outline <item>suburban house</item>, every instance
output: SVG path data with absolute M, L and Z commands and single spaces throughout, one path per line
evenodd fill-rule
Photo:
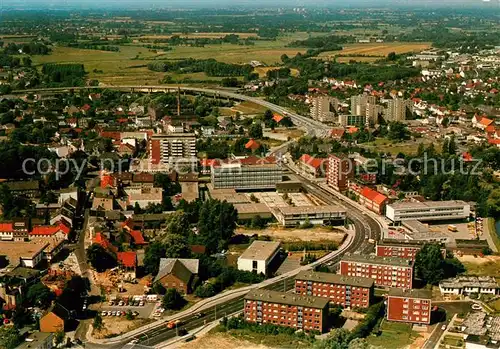
M 496 295 L 500 294 L 500 286 L 494 277 L 488 276 L 459 276 L 454 278 L 442 280 L 439 284 L 439 288 L 442 295 L 452 295 L 450 296 L 468 295 L 472 293 L 477 294 L 485 294 Z
M 66 325 L 70 317 L 69 311 L 64 307 L 58 303 L 54 303 L 44 315 L 40 319 L 39 323 L 41 332 L 54 333 L 61 331 L 64 331 Z
M 188 259 L 162 258 L 160 261 L 159 271 L 153 282 L 155 283 L 159 282 L 166 288 L 175 288 L 180 292 L 186 294 L 190 293 L 192 291 L 191 287 L 194 276 L 198 274 L 199 264 L 199 259 Z

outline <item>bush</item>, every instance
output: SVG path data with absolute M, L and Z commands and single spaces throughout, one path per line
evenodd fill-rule
M 304 249 L 307 251 L 321 251 L 319 250 L 332 251 L 337 250 L 339 244 L 332 242 L 291 242 L 289 243 L 284 243 L 283 248 L 288 251 L 303 251 Z
M 351 334 L 351 340 L 357 338 L 363 338 L 369 335 L 373 329 L 376 325 L 379 319 L 383 314 L 384 304 L 381 302 L 371 306 L 368 310 L 365 317 L 353 330 Z
M 181 309 L 186 303 L 186 301 L 182 296 L 176 289 L 170 288 L 168 288 L 163 298 L 162 303 L 163 308 L 167 309 L 176 310 Z

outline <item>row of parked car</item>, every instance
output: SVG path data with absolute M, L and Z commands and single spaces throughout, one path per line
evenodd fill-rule
M 130 300 L 130 301 L 127 299 L 123 300 L 118 300 L 120 301 L 111 300 L 108 302 L 109 306 L 139 306 L 141 307 L 145 305 L 145 302 L 142 300 Z
M 127 313 L 124 311 L 102 311 L 101 314 L 101 316 L 125 316 Z M 136 311 L 135 311 L 131 314 L 135 317 L 139 315 L 140 314 Z

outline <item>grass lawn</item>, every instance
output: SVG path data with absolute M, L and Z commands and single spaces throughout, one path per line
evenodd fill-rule
M 500 250 L 500 238 L 497 233 L 496 231 L 495 220 L 492 218 L 485 218 L 486 222 L 484 222 L 484 226 L 487 228 L 490 235 L 494 243 L 498 250 L 499 252 Z
M 402 348 L 407 346 L 414 342 L 416 338 L 421 337 L 418 333 L 412 330 L 412 326 L 408 324 L 400 323 L 396 323 L 384 321 L 380 328 L 382 333 L 379 337 L 371 336 L 367 337 L 368 344 L 375 346 L 387 349 L 393 349 Z
M 496 299 L 498 300 L 495 300 L 491 302 L 487 303 L 489 307 L 490 306 L 495 312 L 500 312 L 500 299 Z
M 224 335 L 228 335 L 237 339 L 242 340 L 261 345 L 266 347 L 275 348 L 310 348 L 311 344 L 307 338 L 303 339 L 299 338 L 298 336 L 285 334 L 270 335 L 262 333 L 258 333 L 250 330 L 251 329 L 239 329 L 235 330 L 231 330 L 224 333 Z M 211 333 L 215 333 L 220 330 L 216 327 Z
M 462 262 L 465 267 L 467 271 L 467 274 L 479 276 L 492 276 L 500 278 L 500 260 L 492 259 L 483 263 L 478 263 L 463 261 Z
M 390 153 L 394 155 L 401 153 L 414 155 L 417 153 L 420 143 L 424 143 L 427 146 L 433 143 L 437 152 L 441 149 L 441 144 L 432 139 L 419 138 L 414 141 L 410 140 L 406 141 L 393 141 L 386 138 L 377 138 L 374 142 L 363 143 L 359 145 L 366 149 L 374 151 Z

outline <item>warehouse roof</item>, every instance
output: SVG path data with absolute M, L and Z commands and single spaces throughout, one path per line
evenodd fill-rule
M 262 289 L 255 289 L 257 290 L 252 290 L 245 295 L 245 300 L 252 300 L 289 305 L 296 306 L 300 306 L 313 308 L 322 309 L 328 306 L 329 300 L 328 298 L 315 297 L 305 296 L 300 296 L 295 294 L 285 293 L 274 291 Z
M 397 202 L 387 205 L 395 209 L 409 209 L 430 208 L 448 208 L 460 206 L 469 206 L 469 204 L 464 201 L 456 200 L 452 200 L 448 201 L 436 201 L 414 202 Z
M 327 283 L 343 285 L 348 285 L 358 287 L 364 287 L 368 288 L 373 286 L 374 281 L 370 278 L 359 277 L 349 276 L 345 276 L 337 274 L 320 272 L 306 271 L 302 271 L 294 278 L 297 280 L 305 280 L 309 281 Z
M 346 209 L 344 207 L 337 205 L 326 205 L 322 206 L 306 206 L 294 207 L 290 206 L 284 207 L 276 207 L 280 212 L 285 215 L 301 214 L 308 213 L 318 213 L 316 214 L 325 213 L 329 213 L 346 212 Z
M 238 259 L 261 260 L 265 261 L 272 257 L 280 245 L 280 242 L 258 241 L 254 241 L 243 253 Z

